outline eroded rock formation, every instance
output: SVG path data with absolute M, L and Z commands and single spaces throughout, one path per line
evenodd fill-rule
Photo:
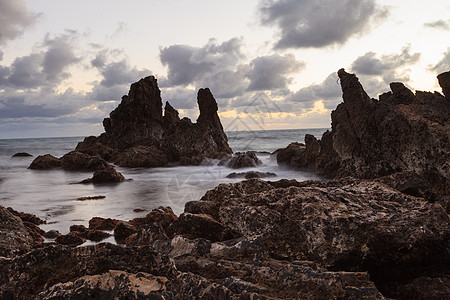
M 119 166 L 130 167 L 157 167 L 166 166 L 170 161 L 185 164 L 199 164 L 204 158 L 212 158 L 217 159 L 229 156 L 232 152 L 228 144 L 227 137 L 223 130 L 217 111 L 218 111 L 217 103 L 209 89 L 200 89 L 197 96 L 200 113 L 197 122 L 193 123 L 187 118 L 180 119 L 177 111 L 167 102 L 163 116 L 162 109 L 162 101 L 156 78 L 151 75 L 131 85 L 129 94 L 123 97 L 118 107 L 110 113 L 110 117 L 104 119 L 103 124 L 106 131 L 98 137 L 88 137 L 77 145 L 76 150 L 92 155 L 99 155 L 106 160 L 112 161 Z
M 331 114 L 332 130 L 325 133 L 319 142 L 307 135 L 305 149 L 300 149 L 288 162 L 293 166 L 299 168 L 313 168 L 320 174 L 337 178 L 348 176 L 363 178 L 375 178 L 387 176 L 402 177 L 404 182 L 407 174 L 411 175 L 411 181 L 420 176 L 424 182 L 421 187 L 428 186 L 429 190 L 420 193 L 431 201 L 439 200 L 448 208 L 450 189 L 450 101 L 449 97 L 450 72 L 440 74 L 438 78 L 444 94 L 418 91 L 414 93 L 401 83 L 395 82 L 390 84 L 391 91 L 380 95 L 379 100 L 370 98 L 364 90 L 355 74 L 350 74 L 341 69 L 338 73 L 343 94 L 343 101 Z M 414 195 L 418 195 L 419 191 L 409 190 Z M 392 179 L 388 183 L 398 186 Z M 283 152 L 288 152 L 288 148 Z

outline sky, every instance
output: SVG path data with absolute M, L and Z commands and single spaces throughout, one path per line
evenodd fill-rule
M 127 94 L 131 83 L 150 75 L 157 77 L 164 102 L 168 102 L 181 113 L 195 121 L 198 115 L 196 96 L 199 88 L 209 87 L 218 102 L 220 116 L 225 130 L 262 130 L 330 127 L 330 113 L 341 101 L 341 92 L 336 72 L 341 68 L 356 74 L 371 97 L 377 98 L 379 94 L 389 91 L 389 82 L 400 81 L 413 90 L 441 91 L 436 79 L 437 74 L 450 70 L 450 3 L 445 0 L 416 1 L 404 0 L 270 0 L 223 1 L 199 0 L 188 1 L 119 0 L 0 0 L 0 138 L 54 137 L 98 135 L 103 132 L 102 120 L 119 104 L 122 96 Z

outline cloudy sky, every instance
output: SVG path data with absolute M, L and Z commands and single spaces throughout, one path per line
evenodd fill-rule
M 217 99 L 221 118 L 227 130 L 258 130 L 304 128 L 326 128 L 330 126 L 330 112 L 342 100 L 336 73 L 342 67 L 357 74 L 370 96 L 374 97 L 389 90 L 388 83 L 398 80 L 417 90 L 439 90 L 435 75 L 450 70 L 450 3 L 445 0 L 414 1 L 406 0 L 248 0 L 244 1 L 178 0 L 157 1 L 151 0 L 76 0 L 0 0 L 0 138 L 99 135 L 103 130 L 101 122 L 117 105 L 131 83 L 149 75 L 157 76 L 164 101 L 169 101 L 181 114 L 195 120 L 197 116 L 196 91 L 203 87 L 209 87 Z

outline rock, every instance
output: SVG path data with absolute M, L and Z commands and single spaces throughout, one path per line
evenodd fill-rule
M 31 249 L 33 242 L 33 240 L 29 233 L 27 229 L 20 218 L 13 215 L 9 210 L 2 206 L 0 206 L 0 256 L 11 257 L 25 252 Z
M 125 244 L 128 246 L 140 246 L 151 245 L 158 240 L 167 240 L 168 238 L 161 224 L 162 223 L 150 223 L 144 227 L 139 229 L 139 231 L 128 236 L 125 240 Z
M 440 87 L 441 86 L 443 93 L 447 99 L 450 98 L 450 72 L 446 72 L 441 74 L 440 74 L 437 76 Z
M 110 113 L 110 117 L 104 119 L 103 124 L 106 131 L 98 137 L 90 137 L 79 143 L 75 149 L 91 155 L 96 154 L 115 163 L 120 166 L 133 167 L 156 167 L 165 166 L 170 162 L 181 162 L 185 164 L 198 164 L 205 158 L 219 159 L 232 153 L 217 113 L 217 104 L 209 89 L 201 89 L 198 94 L 198 101 L 200 113 L 197 123 L 193 123 L 187 118 L 179 119 L 178 112 L 167 102 L 163 117 L 162 112 L 162 101 L 156 78 L 150 75 L 131 85 L 128 96 L 124 96 L 118 107 Z
M 72 247 L 80 245 L 84 243 L 85 243 L 85 239 L 75 232 L 71 232 L 71 233 L 64 235 L 63 235 L 56 237 L 55 242 L 62 245 L 72 246 Z
M 161 207 L 160 208 L 154 209 L 143 218 L 136 218 L 128 222 L 134 226 L 134 227 L 139 229 L 147 226 L 153 223 L 157 223 L 161 225 L 164 230 L 170 225 L 177 220 L 178 217 L 176 216 L 170 207 Z
M 19 212 L 10 207 L 8 207 L 7 210 L 14 215 L 18 217 L 24 222 L 28 222 L 37 225 L 45 224 L 47 222 L 33 214 L 23 212 Z
M 73 282 L 61 283 L 54 285 L 39 295 L 40 299 L 89 299 L 93 298 L 106 299 L 165 299 L 174 297 L 173 293 L 167 291 L 167 285 L 168 280 L 166 277 L 156 276 L 146 273 L 141 272 L 133 274 L 124 271 L 110 270 L 100 275 L 87 275 L 77 279 Z
M 191 237 L 207 239 L 214 242 L 217 241 L 222 241 L 234 238 L 234 236 L 230 229 L 220 223 L 212 217 L 208 215 L 204 214 L 199 214 L 183 213 L 168 229 L 168 235 L 172 236 L 176 234 L 183 234 Z
M 89 230 L 114 230 L 114 229 L 120 221 L 115 219 L 107 218 L 107 219 L 99 217 L 95 217 L 90 220 L 89 221 Z
M 92 196 L 80 197 L 75 200 L 79 201 L 94 200 L 102 199 L 106 198 L 106 196 L 100 195 L 96 196 Z
M 71 225 L 69 229 L 70 232 L 78 232 L 83 234 L 87 233 L 88 229 L 89 228 L 87 228 L 83 225 Z
M 120 244 L 124 244 L 129 236 L 137 232 L 137 228 L 135 228 L 132 224 L 128 222 L 123 221 L 118 223 L 114 230 L 114 236 L 116 241 Z
M 61 235 L 61 233 L 57 230 L 50 230 L 43 234 L 44 237 L 50 239 L 54 239 Z
M 449 258 L 450 248 L 447 242 L 450 236 L 450 225 L 447 214 L 440 204 L 432 204 L 401 193 L 379 182 L 354 179 L 344 179 L 328 183 L 314 182 L 302 187 L 292 186 L 277 188 L 278 184 L 254 179 L 234 184 L 222 184 L 205 194 L 201 201 L 214 203 L 218 210 L 217 221 L 244 237 L 261 235 L 271 257 L 287 260 L 304 260 L 313 261 L 331 270 L 359 271 L 368 271 L 380 290 L 390 297 L 389 286 L 402 284 L 406 281 L 426 275 L 429 267 L 433 266 L 433 272 L 442 273 L 450 263 Z
M 257 158 L 256 154 L 252 151 L 249 151 L 245 152 L 236 152 L 228 163 L 227 166 L 234 169 L 253 167 L 255 167 L 262 164 L 262 162 Z
M 92 183 L 96 184 L 113 183 L 117 183 L 125 181 L 125 180 L 124 176 L 113 167 L 111 167 L 105 170 L 99 170 L 95 172 L 94 173 L 92 178 L 86 179 L 81 182 L 81 183 L 85 184 Z
M 11 157 L 31 157 L 34 156 L 26 152 L 20 152 L 15 154 Z
M 290 144 L 286 148 L 277 150 L 277 156 L 276 156 L 278 165 L 279 164 L 285 164 L 290 165 L 291 161 L 294 156 L 299 156 L 304 150 L 305 152 L 305 145 L 301 143 L 294 142 Z
M 277 176 L 275 173 L 269 172 L 249 171 L 248 172 L 244 172 L 238 173 L 234 172 L 227 175 L 226 178 L 246 178 L 244 179 L 258 178 L 275 177 Z
M 111 234 L 100 230 L 89 230 L 86 232 L 86 236 L 85 238 L 92 241 L 99 242 L 111 236 Z
M 66 154 L 60 159 L 62 163 L 62 167 L 64 170 L 75 171 L 92 171 L 105 170 L 111 167 L 106 161 L 99 156 L 93 156 L 77 151 L 73 151 Z
M 49 154 L 45 154 L 47 155 L 41 155 L 34 159 L 32 163 L 30 164 L 29 169 L 34 169 L 43 170 L 57 168 L 61 167 L 62 164 L 59 158 L 57 158 Z
M 124 167 L 163 167 L 168 165 L 168 161 L 165 155 L 159 150 L 153 146 L 149 147 L 145 146 L 134 146 L 136 147 L 129 148 L 119 153 L 111 159 L 119 166 Z
M 293 167 L 301 169 L 307 169 L 316 170 L 316 162 L 318 157 L 320 153 L 320 143 L 313 135 L 307 134 L 305 136 L 305 146 L 304 150 L 299 153 L 298 155 L 296 154 L 291 158 L 290 163 Z
M 161 276 L 172 279 L 176 277 L 178 273 L 172 261 L 166 257 L 160 255 L 148 247 L 124 247 L 107 243 L 90 246 L 73 248 L 57 245 L 40 248 L 8 260 L 0 257 L 0 298 L 27 299 L 35 299 L 39 293 L 59 283 L 76 282 L 80 277 L 87 276 L 100 275 L 106 273 L 110 270 L 117 270 L 135 274 L 141 272 L 147 272 L 156 276 Z

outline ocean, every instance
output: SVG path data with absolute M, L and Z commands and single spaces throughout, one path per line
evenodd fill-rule
M 56 138 L 0 139 L 0 205 L 36 215 L 48 222 L 40 227 L 46 231 L 54 229 L 64 234 L 69 232 L 69 226 L 76 224 L 88 225 L 88 221 L 94 216 L 127 220 L 144 216 L 151 210 L 160 206 L 170 206 L 177 215 L 181 214 L 187 201 L 198 200 L 209 190 L 221 183 L 229 183 L 243 180 L 225 178 L 229 173 L 253 170 L 264 172 L 273 172 L 278 175 L 268 180 L 276 180 L 284 178 L 301 180 L 316 179 L 321 180 L 321 178 L 312 173 L 284 169 L 278 166 L 274 157 L 263 153 L 257 155 L 264 162 L 260 167 L 236 170 L 217 165 L 207 166 L 184 166 L 160 168 L 116 168 L 129 180 L 119 184 L 107 184 L 97 185 L 76 183 L 92 176 L 92 172 L 72 172 L 61 170 L 31 170 L 27 168 L 38 155 L 49 154 L 59 157 L 75 149 L 78 142 L 82 141 L 84 137 Z M 245 151 L 257 151 L 272 152 L 294 141 L 303 142 L 305 134 L 309 133 L 319 138 L 326 129 L 299 129 L 295 130 L 247 131 L 227 132 L 230 146 L 234 152 Z M 28 152 L 35 157 L 11 157 L 17 152 Z M 78 197 L 106 196 L 102 199 L 79 201 Z

